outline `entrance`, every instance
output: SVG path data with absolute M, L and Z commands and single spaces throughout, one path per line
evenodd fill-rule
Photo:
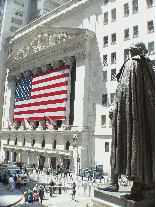
M 52 169 L 56 169 L 56 157 L 51 157 L 51 161 L 50 166 Z
M 14 157 L 13 161 L 16 162 L 17 154 L 18 153 L 14 152 Z
M 67 169 L 69 169 L 70 164 L 70 160 L 68 159 L 63 159 L 63 166 Z
M 5 160 L 8 161 L 9 159 L 9 151 L 5 151 Z
M 45 159 L 45 157 L 41 155 L 40 154 L 39 165 L 39 169 L 42 170 L 43 170 Z

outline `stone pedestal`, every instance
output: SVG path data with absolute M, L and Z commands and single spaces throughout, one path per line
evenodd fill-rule
M 155 198 L 143 199 L 145 200 L 139 201 L 128 200 L 123 196 L 126 194 L 130 194 L 130 192 L 121 192 L 123 191 L 116 192 L 112 192 L 100 190 L 96 189 L 95 191 L 94 189 L 94 196 L 95 197 L 91 198 L 94 207 L 128 207 L 154 207 L 155 202 Z

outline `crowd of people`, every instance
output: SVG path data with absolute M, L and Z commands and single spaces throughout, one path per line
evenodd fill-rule
M 30 186 L 29 190 L 27 187 L 26 190 L 24 193 L 25 203 L 27 202 L 30 203 L 35 202 L 40 200 L 40 201 L 42 205 L 42 201 L 44 197 L 44 193 L 46 190 L 45 185 L 38 185 L 37 183 L 33 189 Z M 50 195 L 51 197 L 54 192 L 55 194 L 56 189 L 56 184 L 52 179 L 48 186 L 49 188 Z M 76 190 L 76 186 L 75 182 L 73 182 L 72 191 L 72 200 L 76 199 L 75 198 Z M 59 194 L 61 194 L 61 189 L 62 183 L 60 178 L 59 182 L 58 187 L 59 185 Z
M 13 191 L 15 189 L 20 189 L 21 183 L 21 179 L 20 175 L 16 175 L 16 173 L 14 176 L 10 174 L 10 173 L 9 169 L 7 172 L 6 170 L 4 174 L 0 174 L 0 183 L 1 181 L 4 185 L 8 185 L 8 188 L 7 189 L 11 191 Z
M 27 187 L 26 190 L 24 193 L 25 203 L 27 202 L 31 203 L 32 202 L 39 201 L 39 197 L 42 205 L 42 201 L 44 196 L 44 186 L 40 185 L 39 187 L 36 183 L 36 186 L 32 189 L 30 186 L 29 190 Z

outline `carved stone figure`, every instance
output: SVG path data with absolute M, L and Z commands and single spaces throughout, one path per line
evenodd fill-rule
M 144 43 L 139 43 L 129 49 L 131 54 L 131 58 L 125 62 L 117 75 L 118 85 L 116 92 L 116 104 L 113 113 L 109 113 L 112 118 L 112 138 L 111 161 L 111 173 L 112 185 L 111 185 L 103 190 L 118 191 L 118 175 L 123 174 L 128 176 L 129 180 L 134 181 L 131 191 L 131 195 L 127 196 L 127 199 L 140 200 L 146 197 L 147 192 L 151 192 L 155 185 L 155 74 L 150 64 L 150 60 L 144 56 L 147 52 Z

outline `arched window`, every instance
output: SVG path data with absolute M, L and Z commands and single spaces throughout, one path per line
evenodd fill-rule
M 56 149 L 56 140 L 54 140 L 53 149 Z
M 15 138 L 14 146 L 15 145 L 17 145 L 17 138 Z
M 43 139 L 42 144 L 42 148 L 46 147 L 45 146 L 45 139 Z
M 23 140 L 23 146 L 25 146 L 25 137 Z
M 31 147 L 32 145 L 32 148 L 35 144 L 35 139 L 32 139 Z
M 69 150 L 70 143 L 69 140 L 66 142 L 66 150 Z

